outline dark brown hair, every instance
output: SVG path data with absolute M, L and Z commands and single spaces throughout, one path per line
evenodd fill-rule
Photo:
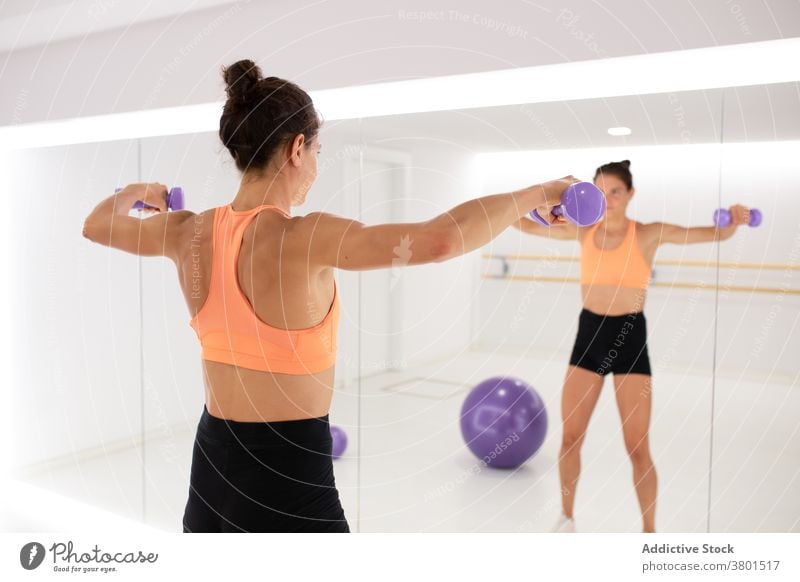
M 303 133 L 306 147 L 317 134 L 322 123 L 308 94 L 292 82 L 276 77 L 263 78 L 261 70 L 253 61 L 244 59 L 221 69 L 226 85 L 227 98 L 220 121 L 219 137 L 234 158 L 237 168 L 243 172 L 249 169 L 262 170 L 278 148 Z
M 608 174 L 616 176 L 626 184 L 628 190 L 633 189 L 633 182 L 632 175 L 630 171 L 630 160 L 624 160 L 620 162 L 611 162 L 603 165 L 597 168 L 594 180 L 596 181 L 600 174 Z

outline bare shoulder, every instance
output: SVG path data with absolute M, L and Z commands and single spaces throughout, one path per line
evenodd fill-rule
M 292 241 L 296 241 L 305 246 L 308 244 L 311 238 L 321 235 L 329 219 L 335 215 L 323 212 L 312 212 L 305 215 L 295 216 L 287 221 L 288 231 L 287 233 Z
M 330 213 L 318 211 L 301 216 L 294 217 L 291 222 L 291 228 L 294 234 L 301 238 L 305 239 L 314 238 L 319 240 L 329 234 L 336 233 L 359 224 L 358 221 Z
M 293 217 L 292 222 L 292 228 L 301 229 L 313 229 L 323 226 L 331 220 L 338 218 L 338 216 L 327 212 L 315 211 L 305 215 Z
M 202 225 L 208 216 L 213 217 L 213 208 L 199 213 L 197 213 L 187 210 L 172 211 L 165 214 L 169 227 L 168 231 L 172 232 L 176 238 L 181 239 L 187 235 L 193 236 L 198 224 Z
M 671 242 L 671 239 L 678 235 L 683 229 L 683 228 L 673 224 L 661 222 L 646 223 L 648 224 L 637 223 L 638 236 L 640 243 L 648 246 L 657 246 L 666 242 Z
M 203 212 L 198 214 L 189 210 L 181 210 L 171 211 L 166 214 L 170 221 L 174 221 L 175 224 L 181 224 L 187 221 L 191 218 L 197 216 L 203 215 L 209 212 L 209 210 Z
M 662 222 L 655 222 L 645 223 L 634 221 L 636 226 L 637 232 L 639 236 L 649 240 L 652 239 L 659 238 L 660 234 L 668 225 Z
M 120 229 L 119 245 L 111 245 L 131 253 L 149 256 L 166 256 L 176 261 L 180 259 L 180 254 L 186 243 L 185 232 L 185 224 L 191 224 L 190 217 L 195 216 L 193 212 L 186 210 L 181 211 L 155 212 L 143 218 L 125 217 L 124 228 Z
M 314 263 L 316 257 L 322 249 L 333 243 L 333 236 L 337 231 L 346 228 L 343 223 L 351 221 L 335 214 L 324 212 L 311 212 L 305 215 L 295 216 L 287 221 L 285 234 L 284 251 Z
M 174 227 L 175 232 L 182 236 L 184 230 L 200 220 L 210 213 L 213 213 L 213 208 L 199 213 L 188 210 L 173 210 L 164 214 L 169 222 L 170 227 Z

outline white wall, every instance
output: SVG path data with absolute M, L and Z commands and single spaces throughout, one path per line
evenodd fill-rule
M 394 345 L 397 352 L 392 358 L 403 368 L 453 355 L 468 348 L 471 337 L 471 309 L 473 286 L 473 253 L 441 263 L 400 267 L 392 271 L 393 283 L 400 291 L 399 318 Z M 472 155 L 452 147 L 440 147 L 430 144 L 405 145 L 398 143 L 391 146 L 409 155 L 407 198 L 396 222 L 415 222 L 428 220 L 477 195 L 473 172 Z M 411 256 L 415 250 L 414 240 L 410 240 L 407 251 Z M 373 194 L 365 191 L 362 198 L 368 202 Z M 365 151 L 371 151 L 369 142 Z
M 0 397 L 6 404 L 7 409 L 16 410 L 16 393 L 15 386 L 17 382 L 12 325 L 4 325 L 0 331 L 0 366 L 3 371 L 2 380 L 0 384 Z M 14 238 L 11 232 L 12 217 L 9 212 L 0 213 L 0 271 L 6 273 L 16 273 L 16 256 L 11 250 L 11 245 Z M 14 456 L 14 422 L 5 422 L 0 430 L 0 458 L 7 459 L 0 469 L 0 479 L 6 477 L 11 471 L 11 460 Z M 0 191 L 12 193 L 11 156 L 0 156 Z M 12 299 L 12 292 L 9 285 L 0 285 L 0 308 L 2 312 L 4 321 L 10 322 L 14 311 Z
M 93 207 L 116 186 L 137 179 L 135 142 L 115 142 L 9 153 L 10 181 L 9 212 L 15 269 L 8 278 L 11 303 L 9 322 L 14 334 L 15 377 L 13 410 L 8 418 L 14 425 L 15 450 L 9 462 L 14 466 L 31 464 L 60 455 L 71 455 L 89 447 L 129 445 L 138 432 L 140 419 L 139 318 L 138 259 L 93 243 L 82 237 L 83 221 Z
M 631 159 L 636 191 L 628 215 L 641 222 L 660 221 L 693 226 L 710 225 L 714 208 L 738 203 L 761 208 L 766 218 L 759 229 L 740 228 L 735 237 L 719 245 L 719 261 L 740 261 L 740 267 L 719 269 L 720 286 L 754 286 L 797 289 L 798 271 L 788 268 L 773 271 L 746 269 L 744 263 L 797 265 L 800 253 L 800 203 L 794 194 L 800 186 L 800 172 L 793 162 L 799 147 L 796 142 L 733 144 L 713 144 L 513 153 L 482 156 L 479 162 L 484 176 L 483 191 L 501 191 L 523 184 L 571 173 L 590 182 L 597 166 L 612 160 Z M 697 289 L 650 288 L 645 310 L 648 319 L 651 361 L 655 369 L 677 366 L 711 374 L 716 340 L 717 374 L 751 373 L 785 381 L 797 378 L 796 354 L 800 352 L 800 336 L 797 332 L 799 300 L 797 295 L 720 292 L 716 336 L 715 321 L 717 245 L 704 243 L 691 245 L 666 245 L 660 248 L 655 259 L 712 262 L 712 267 L 656 266 L 656 282 L 698 283 Z M 572 348 L 581 303 L 578 283 L 517 282 L 499 279 L 481 281 L 478 317 L 481 327 L 474 344 L 481 349 L 529 350 L 533 354 L 564 358 Z M 484 251 L 492 253 L 578 256 L 579 248 L 575 242 L 550 240 L 509 230 Z M 511 262 L 512 273 L 556 277 L 579 277 L 579 264 L 545 260 Z M 482 268 L 486 273 L 499 274 L 499 263 L 485 260 Z

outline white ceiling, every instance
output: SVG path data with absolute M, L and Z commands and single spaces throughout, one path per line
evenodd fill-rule
M 330 123 L 331 127 L 354 133 L 359 132 L 368 143 L 389 148 L 402 148 L 449 145 L 454 149 L 476 152 L 519 150 L 629 146 L 784 140 L 800 140 L 800 82 L 783 84 L 564 102 L 391 116 L 366 119 L 360 122 Z M 608 135 L 607 128 L 620 125 L 631 128 L 631 135 L 619 138 Z
M 219 67 L 244 57 L 255 59 L 268 73 L 290 79 L 311 90 L 552 64 L 788 38 L 800 36 L 800 0 L 601 0 L 513 0 L 379 0 L 70 0 L 0 0 L 0 126 L 210 102 L 224 97 Z M 653 71 L 667 79 L 676 71 Z
M 634 38 L 641 52 L 693 48 L 800 36 L 800 3 L 795 0 L 684 0 L 680 1 L 630 0 L 573 0 L 566 4 L 558 0 L 507 0 L 499 4 L 480 0 L 441 0 L 413 3 L 408 0 L 382 0 L 378 3 L 353 0 L 238 0 L 238 4 L 254 6 L 271 4 L 287 15 L 304 8 L 321 14 L 336 6 L 343 13 L 360 8 L 365 18 L 375 20 L 375 34 L 380 35 L 380 19 L 400 21 L 418 28 L 440 27 L 444 33 L 455 24 L 471 34 L 540 39 L 543 52 L 558 54 L 566 60 L 576 60 L 572 55 L 579 47 L 602 57 L 629 54 L 628 40 Z M 0 0 L 0 53 L 163 19 L 176 18 L 184 15 L 236 3 L 236 0 L 49 0 Z M 421 12 L 442 14 L 425 19 L 408 15 Z M 397 40 L 394 34 L 387 31 L 386 42 Z M 312 17 L 308 24 L 319 30 Z M 557 33 L 556 41 L 545 29 Z M 487 19 L 497 21 L 494 29 Z
M 31 14 L 45 10 L 50 7 L 54 7 L 68 4 L 72 4 L 75 0 L 48 0 L 44 1 L 40 0 L 2 0 L 0 3 L 0 16 L 4 19 L 14 16 L 27 14 Z
M 145 22 L 172 17 L 231 3 L 237 0 L 172 0 L 139 2 L 134 0 L 0 0 L 0 52 L 8 51 L 75 38 L 102 31 L 126 27 Z

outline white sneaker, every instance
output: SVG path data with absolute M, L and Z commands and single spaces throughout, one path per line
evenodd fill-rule
M 557 522 L 551 531 L 551 533 L 576 533 L 574 518 L 569 518 L 562 513 L 561 513 Z

